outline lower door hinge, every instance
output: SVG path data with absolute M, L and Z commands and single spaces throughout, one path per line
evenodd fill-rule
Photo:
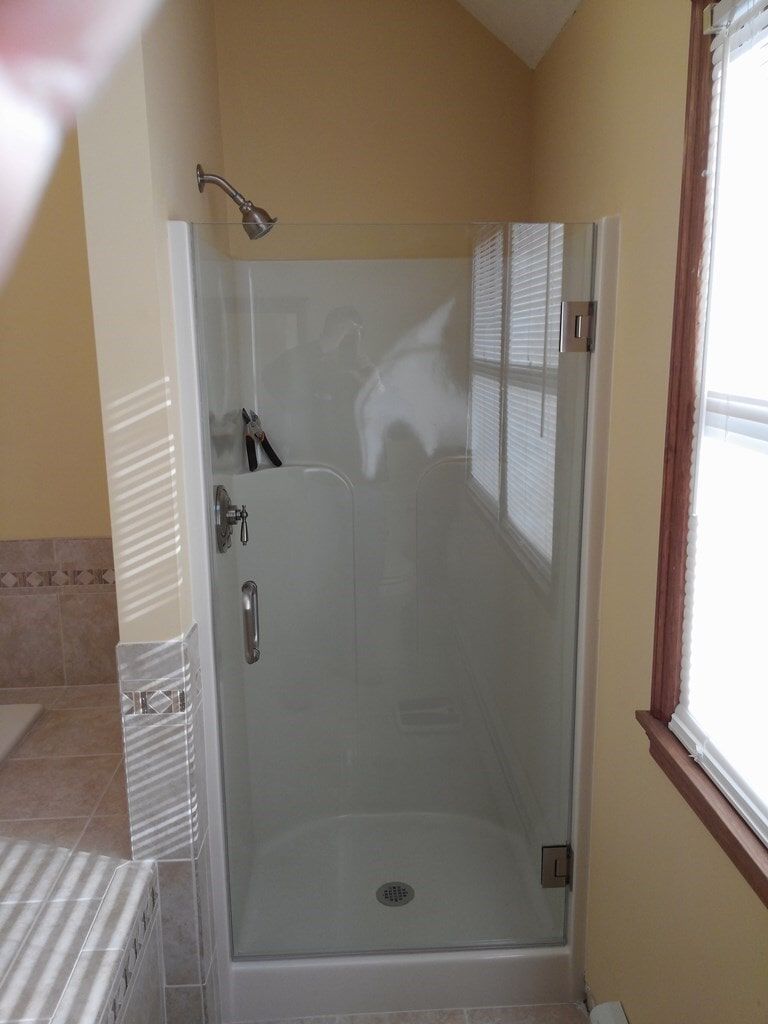
M 594 351 L 594 341 L 596 313 L 596 303 L 591 301 L 568 301 L 561 303 L 560 336 L 559 352 L 564 353 L 580 353 Z
M 573 853 L 568 843 L 563 845 L 543 846 L 541 860 L 541 887 L 546 888 L 563 888 L 571 883 Z

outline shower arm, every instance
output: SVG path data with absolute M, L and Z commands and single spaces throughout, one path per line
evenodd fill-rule
M 241 210 L 245 207 L 251 207 L 254 205 L 240 193 L 224 178 L 218 175 L 205 173 L 199 163 L 196 170 L 197 176 L 198 190 L 202 193 L 206 184 L 212 184 L 217 186 L 223 190 L 236 204 Z

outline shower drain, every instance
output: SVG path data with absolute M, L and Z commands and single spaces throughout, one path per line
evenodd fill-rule
M 414 899 L 415 893 L 413 887 L 403 882 L 395 881 L 383 884 L 376 891 L 376 897 L 379 902 L 386 906 L 402 906 L 410 902 Z

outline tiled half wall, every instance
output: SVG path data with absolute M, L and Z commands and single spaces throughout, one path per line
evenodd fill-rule
M 204 739 L 201 700 L 201 680 L 196 626 L 178 640 L 154 643 L 118 643 L 117 652 L 132 846 L 134 859 L 154 858 L 158 863 L 162 948 L 165 976 L 166 1024 L 220 1024 L 213 934 L 207 809 L 205 798 Z
M 116 683 L 114 652 L 118 634 L 111 537 L 0 541 L 0 688 L 67 686 Z

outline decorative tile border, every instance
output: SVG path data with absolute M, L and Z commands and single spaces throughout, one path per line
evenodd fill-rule
M 158 690 L 150 689 L 122 691 L 121 695 L 121 711 L 124 716 L 154 714 L 180 714 L 186 710 L 187 702 L 185 689 Z
M 64 587 L 85 586 L 90 587 L 104 585 L 115 586 L 115 573 L 113 567 L 108 568 L 64 568 L 21 570 L 0 569 L 0 592 L 10 592 L 24 588 L 45 589 L 58 589 Z

